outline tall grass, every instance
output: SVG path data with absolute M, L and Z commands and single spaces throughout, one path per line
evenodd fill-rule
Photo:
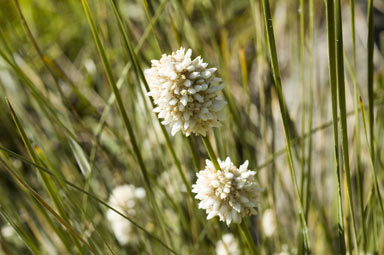
M 383 184 L 383 144 L 384 55 L 374 43 L 377 1 L 367 1 L 366 8 L 357 1 L 216 0 L 102 1 L 35 1 L 11 0 L 0 2 L 0 177 L 0 254 L 214 254 L 225 234 L 232 233 L 242 254 L 383 254 L 384 211 L 381 193 Z M 171 135 L 170 129 L 152 112 L 156 105 L 148 94 L 150 88 L 143 71 L 151 66 L 151 61 L 182 47 L 192 48 L 194 57 L 201 55 L 210 67 L 216 67 L 225 84 L 223 96 L 228 103 L 224 110 L 226 118 L 221 127 L 212 129 L 206 137 Z M 258 214 L 244 219 L 241 224 L 228 226 L 217 219 L 206 220 L 206 212 L 200 209 L 192 191 L 197 172 L 205 168 L 207 158 L 220 170 L 218 159 L 224 160 L 228 155 L 237 167 L 246 160 L 250 162 L 249 169 L 257 171 L 258 184 L 263 188 L 259 195 Z M 116 186 L 129 184 L 146 189 L 143 208 L 136 204 L 136 214 L 131 214 L 114 207 L 108 199 Z M 134 237 L 124 246 L 116 236 L 107 216 L 112 211 L 131 224 Z M 272 211 L 272 218 L 264 217 L 267 210 Z

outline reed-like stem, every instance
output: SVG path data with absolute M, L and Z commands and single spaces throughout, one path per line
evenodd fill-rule
M 243 237 L 246 241 L 246 243 L 249 249 L 251 254 L 253 255 L 257 255 L 258 254 L 254 241 L 250 232 L 244 220 L 238 225 L 239 227 L 239 229 L 242 234 Z
M 346 177 L 348 198 L 351 216 L 352 223 L 353 237 L 355 248 L 358 252 L 359 250 L 357 235 L 356 219 L 354 207 L 354 201 L 352 195 L 351 170 L 350 171 L 349 156 L 348 133 L 347 127 L 346 114 L 345 87 L 344 74 L 344 58 L 343 41 L 342 18 L 341 4 L 340 0 L 335 0 L 335 16 L 336 48 L 336 71 L 338 94 L 338 100 L 341 126 L 342 144 L 343 159 L 344 163 Z
M 334 141 L 334 149 L 336 166 L 335 167 L 335 172 L 337 183 L 337 204 L 338 238 L 339 254 L 346 254 L 346 247 L 344 233 L 345 233 L 344 226 L 344 221 L 343 202 L 341 180 L 341 172 L 339 152 L 338 118 L 337 101 L 337 87 L 336 68 L 336 64 L 335 25 L 334 4 L 333 0 L 327 0 L 326 5 L 327 22 L 328 40 L 329 71 L 330 73 L 331 98 L 332 106 L 333 131 Z
M 217 171 L 220 170 L 220 166 L 218 162 L 218 160 L 212 146 L 210 141 L 208 135 L 206 136 L 202 136 L 202 139 L 205 147 L 212 162 L 214 166 Z
M 290 135 L 288 115 L 284 98 L 282 91 L 282 87 L 276 47 L 274 36 L 272 18 L 271 12 L 269 4 L 269 0 L 263 0 L 262 2 L 263 8 L 264 24 L 267 35 L 268 42 L 271 60 L 272 70 L 279 102 L 281 115 L 283 121 L 284 131 L 286 139 L 287 147 L 287 154 L 291 178 L 293 184 L 296 197 L 298 213 L 301 225 L 301 227 L 304 239 L 305 248 L 306 252 L 310 252 L 310 244 L 307 224 L 304 215 L 304 211 L 302 197 L 300 193 L 295 171 L 292 154 L 291 147 L 291 139 Z
M 373 0 L 368 0 L 368 11 L 367 15 L 368 19 L 368 40 L 367 44 L 368 54 L 367 60 L 368 72 L 368 84 L 367 82 L 368 95 L 369 115 L 368 113 L 369 119 L 369 129 L 370 147 L 370 151 L 374 164 L 375 162 L 374 138 L 374 103 L 373 86 L 374 88 L 373 79 L 373 71 L 374 73 L 373 66 L 374 45 L 373 30 Z

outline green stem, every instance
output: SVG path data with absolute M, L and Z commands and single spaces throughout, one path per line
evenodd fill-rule
M 250 232 L 244 220 L 238 226 L 243 237 L 246 241 L 246 243 L 251 252 L 252 255 L 256 255 L 258 254 L 254 241 Z
M 277 92 L 283 123 L 287 146 L 287 154 L 291 178 L 294 187 L 294 191 L 296 196 L 298 213 L 301 225 L 304 238 L 305 249 L 309 252 L 310 246 L 307 223 L 304 214 L 302 198 L 297 181 L 293 160 L 291 148 L 291 140 L 289 128 L 288 110 L 286 108 L 284 97 L 282 91 L 282 87 L 278 62 L 277 53 L 273 29 L 272 18 L 271 12 L 269 4 L 269 0 L 262 0 L 263 7 L 263 11 L 265 30 L 266 30 L 270 53 L 273 75 Z
M 195 147 L 193 142 L 192 137 L 187 137 L 188 144 L 190 148 L 192 155 L 192 159 L 196 172 L 200 171 L 200 165 L 198 153 Z
M 354 202 L 352 195 L 351 172 L 349 162 L 349 154 L 348 137 L 346 115 L 345 83 L 344 78 L 344 60 L 342 28 L 342 15 L 341 4 L 340 0 L 336 0 L 335 5 L 335 21 L 336 43 L 336 62 L 337 64 L 336 69 L 338 90 L 339 108 L 341 124 L 342 144 L 342 148 L 344 164 L 346 176 L 348 198 L 352 221 L 352 225 L 354 242 L 356 251 L 359 251 L 356 223 L 355 217 Z
M 214 164 L 216 170 L 218 171 L 220 170 L 220 166 L 218 162 L 217 158 L 209 140 L 208 135 L 206 136 L 202 136 L 202 139 L 205 147 L 213 164 Z
M 338 124 L 337 97 L 336 65 L 335 29 L 335 25 L 334 4 L 333 0 L 327 0 L 326 5 L 327 24 L 328 38 L 328 48 L 330 80 L 331 92 L 332 112 L 333 124 L 334 144 L 335 162 L 336 160 L 335 173 L 337 181 L 337 206 L 338 234 L 339 250 L 339 254 L 346 254 L 346 247 L 344 233 L 344 217 L 342 193 L 341 182 L 341 170 L 339 160 L 339 147 Z
M 369 0 L 368 3 L 368 44 L 367 42 L 368 48 L 368 99 L 369 111 L 368 109 L 369 117 L 369 127 L 370 147 L 370 151 L 373 162 L 375 162 L 374 147 L 374 112 L 373 107 L 374 109 L 373 100 L 374 96 L 373 95 L 373 56 L 374 52 L 373 31 L 373 10 L 372 8 L 373 4 L 373 0 Z

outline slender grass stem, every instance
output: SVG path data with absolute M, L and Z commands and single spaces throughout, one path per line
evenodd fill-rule
M 306 103 L 307 103 L 306 96 L 306 90 L 305 67 L 305 12 L 306 14 L 304 0 L 300 0 L 299 8 L 300 10 L 299 14 L 300 22 L 300 68 L 302 96 L 301 105 L 301 135 L 303 136 L 305 132 L 306 120 L 305 122 L 307 108 Z M 300 178 L 301 176 L 300 183 L 300 194 L 302 194 L 302 199 L 304 206 L 305 204 L 305 196 L 304 189 L 305 183 L 308 178 L 306 174 L 306 144 L 304 138 L 300 143 Z M 302 254 L 303 249 L 300 248 L 302 247 L 304 248 L 303 238 L 301 233 L 298 238 L 299 238 L 299 254 Z M 305 212 L 305 206 L 304 207 Z
M 344 235 L 345 231 L 344 228 L 344 221 L 343 202 L 341 182 L 341 172 L 339 152 L 338 120 L 337 99 L 337 88 L 336 65 L 335 25 L 334 4 L 333 0 L 328 0 L 326 3 L 327 25 L 328 35 L 329 69 L 330 75 L 331 95 L 332 103 L 333 130 L 334 142 L 334 149 L 336 165 L 335 168 L 335 173 L 337 181 L 337 205 L 338 211 L 337 216 L 338 226 L 338 238 L 339 254 L 346 254 L 346 247 Z
M 367 15 L 368 19 L 368 40 L 367 44 L 368 54 L 367 62 L 368 70 L 368 81 L 367 86 L 368 92 L 369 120 L 369 127 L 370 149 L 371 156 L 375 164 L 375 160 L 374 139 L 374 103 L 373 86 L 374 88 L 373 79 L 373 71 L 374 73 L 373 66 L 374 45 L 373 38 L 373 0 L 368 0 L 368 11 Z
M 304 215 L 302 197 L 300 193 L 297 181 L 293 160 L 291 149 L 291 140 L 290 135 L 288 118 L 287 111 L 283 95 L 278 62 L 272 22 L 272 17 L 269 4 L 269 0 L 263 0 L 262 2 L 263 8 L 264 24 L 267 35 L 271 60 L 273 75 L 275 83 L 276 88 L 278 93 L 278 97 L 283 123 L 287 146 L 287 154 L 291 178 L 293 184 L 296 197 L 298 213 L 301 224 L 302 232 L 303 233 L 306 252 L 310 252 L 310 244 L 307 224 Z
M 384 206 L 382 200 L 382 198 L 379 185 L 378 180 L 377 174 L 375 168 L 374 159 L 371 155 L 370 159 L 372 172 L 373 178 L 375 195 L 378 201 L 380 209 L 382 216 L 383 221 L 384 219 Z M 360 96 L 360 105 L 363 123 L 364 131 L 366 139 L 368 146 L 370 146 L 369 141 L 366 122 L 365 109 Z
M 308 122 L 308 129 L 309 133 L 312 129 L 313 123 L 313 91 L 315 74 L 314 67 L 314 57 L 313 53 L 314 45 L 314 0 L 309 0 L 309 41 L 310 39 L 309 48 L 309 67 L 310 71 L 309 80 L 309 102 L 308 109 L 309 113 Z M 311 183 L 312 177 L 311 179 L 312 165 L 312 153 L 313 149 L 312 144 L 313 139 L 311 135 L 308 140 L 307 153 L 307 179 L 305 197 L 305 212 L 306 220 L 308 220 L 309 207 L 311 198 Z
M 200 165 L 198 153 L 195 147 L 194 142 L 192 139 L 192 137 L 188 137 L 187 139 L 188 141 L 188 145 L 192 154 L 192 159 L 196 172 L 200 171 Z
M 216 170 L 218 171 L 220 170 L 220 166 L 217 159 L 216 155 L 210 142 L 208 135 L 206 136 L 202 136 L 202 139 L 205 147 L 212 162 Z
M 359 251 L 359 248 L 357 236 L 357 232 L 356 219 L 354 207 L 354 201 L 352 195 L 351 173 L 349 161 L 349 152 L 347 127 L 346 114 L 346 107 L 344 73 L 344 59 L 343 42 L 343 38 L 341 12 L 341 4 L 340 0 L 336 0 L 335 5 L 335 21 L 336 43 L 336 71 L 338 92 L 339 108 L 341 125 L 342 143 L 342 148 L 344 164 L 345 169 L 348 195 L 349 204 L 351 215 L 353 235 L 354 244 L 357 251 Z
M 351 80 L 354 87 L 354 105 L 355 127 L 354 131 L 355 133 L 355 143 L 356 151 L 355 155 L 356 159 L 356 178 L 357 192 L 359 200 L 359 208 L 361 220 L 360 224 L 362 231 L 362 239 L 364 251 L 365 253 L 367 250 L 367 236 L 366 225 L 364 219 L 365 219 L 364 204 L 364 195 L 363 197 L 364 186 L 362 169 L 362 165 L 361 152 L 362 154 L 361 145 L 361 135 L 360 118 L 359 111 L 360 113 L 359 105 L 359 101 L 360 93 L 359 88 L 357 84 L 356 77 L 356 70 L 354 67 L 353 71 L 347 57 L 345 57 L 347 69 L 350 75 Z
M 302 95 L 301 110 L 301 135 L 303 136 L 305 132 L 305 125 L 306 103 L 306 96 L 304 96 L 306 91 L 305 70 L 305 14 L 305 9 L 304 0 L 300 0 L 300 27 L 300 60 L 301 74 L 300 72 L 301 78 Z M 305 141 L 301 139 L 300 145 L 300 149 L 301 153 L 300 157 L 301 173 L 301 177 L 300 190 L 301 194 L 304 194 L 305 171 Z
M 360 128 L 360 120 L 358 111 L 359 103 L 358 104 L 359 98 L 358 100 L 360 94 L 356 80 L 357 71 L 356 66 L 357 62 L 356 57 L 356 49 L 355 14 L 355 0 L 350 0 L 349 4 L 350 4 L 351 25 L 352 37 L 352 42 L 353 64 L 353 70 L 351 70 L 351 74 L 352 82 L 354 86 L 354 109 L 356 125 L 355 127 L 356 151 L 356 159 L 357 191 L 359 198 L 360 209 L 361 225 L 363 236 L 363 244 L 364 252 L 367 252 L 366 247 L 367 249 L 367 236 L 365 224 L 364 219 L 364 213 L 363 206 L 364 208 L 363 187 L 362 175 L 361 151 Z M 348 67 L 348 60 L 347 65 Z
M 254 241 L 250 232 L 244 220 L 238 226 L 240 230 L 241 234 L 242 232 L 243 237 L 246 241 L 248 247 L 252 255 L 257 255 L 258 253 L 256 248 L 255 245 Z

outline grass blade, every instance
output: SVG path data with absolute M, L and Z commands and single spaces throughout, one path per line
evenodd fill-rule
M 328 46 L 330 81 L 331 88 L 332 110 L 333 123 L 334 145 L 334 149 L 336 164 L 335 168 L 337 183 L 337 189 L 338 217 L 338 236 L 339 254 L 346 254 L 346 247 L 344 235 L 345 232 L 344 227 L 344 220 L 343 203 L 341 181 L 341 170 L 339 152 L 338 118 L 337 99 L 337 86 L 336 67 L 336 63 L 335 26 L 334 4 L 334 0 L 327 0 L 326 5 L 327 20 L 328 40 Z
M 335 21 L 336 43 L 336 73 L 337 81 L 339 106 L 341 127 L 342 143 L 342 148 L 344 164 L 346 176 L 347 188 L 348 194 L 348 198 L 350 209 L 352 222 L 353 236 L 355 248 L 358 252 L 359 250 L 357 235 L 356 219 L 354 207 L 354 201 L 352 195 L 351 173 L 349 161 L 348 132 L 347 134 L 346 107 L 344 73 L 344 62 L 343 39 L 342 25 L 341 12 L 341 5 L 340 0 L 336 0 L 335 5 Z
M 262 3 L 263 8 L 264 24 L 267 35 L 268 42 L 272 68 L 276 89 L 278 94 L 278 98 L 281 112 L 281 116 L 283 121 L 284 130 L 287 146 L 287 154 L 290 172 L 296 198 L 299 217 L 304 238 L 306 252 L 309 252 L 310 246 L 308 230 L 307 224 L 304 215 L 304 211 L 302 199 L 297 181 L 293 160 L 291 148 L 291 141 L 288 116 L 283 94 L 279 68 L 276 48 L 273 29 L 272 17 L 269 4 L 269 0 L 263 0 Z

